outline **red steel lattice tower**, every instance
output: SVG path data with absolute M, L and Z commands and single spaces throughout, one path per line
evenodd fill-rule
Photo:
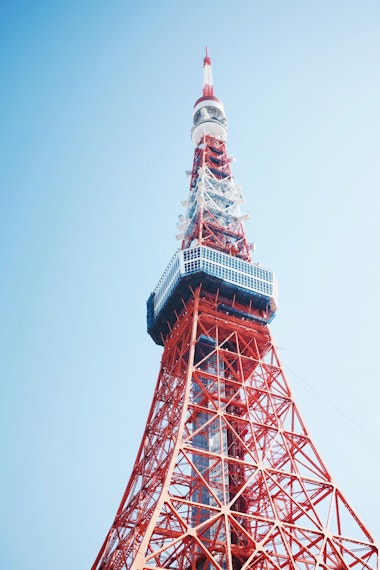
M 176 570 L 229 570 L 332 569 L 379 570 L 378 545 L 337 487 L 313 444 L 293 398 L 268 327 L 277 307 L 276 281 L 272 272 L 251 260 L 251 247 L 246 238 L 240 210 L 242 195 L 232 176 L 226 147 L 227 127 L 223 104 L 214 94 L 210 59 L 206 50 L 202 97 L 195 102 L 193 117 L 192 139 L 195 150 L 186 215 L 180 217 L 182 248 L 175 253 L 148 302 L 148 331 L 156 343 L 164 347 L 158 379 L 146 427 L 131 477 L 111 528 L 93 565 L 93 570 Z

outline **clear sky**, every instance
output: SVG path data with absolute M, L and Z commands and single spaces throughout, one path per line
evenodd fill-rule
M 0 8 L 1 110 L 0 147 L 0 400 L 1 478 L 0 567 L 9 570 L 81 570 L 91 566 L 111 523 L 129 477 L 143 431 L 158 372 L 161 351 L 146 334 L 145 302 L 178 245 L 176 222 L 189 188 L 185 170 L 191 168 L 193 152 L 190 136 L 193 103 L 201 95 L 203 54 L 207 44 L 212 58 L 216 94 L 223 100 L 229 120 L 229 152 L 238 159 L 233 165 L 236 181 L 242 185 L 251 219 L 246 225 L 248 239 L 257 243 L 255 260 L 276 271 L 280 285 L 280 310 L 271 328 L 302 414 L 319 449 L 340 488 L 370 529 L 380 538 L 379 300 L 380 192 L 380 3 L 376 0 L 257 0 L 225 1 L 37 0 L 33 2 L 2 0 Z

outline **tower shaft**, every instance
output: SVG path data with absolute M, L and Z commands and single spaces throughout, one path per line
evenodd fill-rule
M 244 320 L 221 309 L 220 299 L 199 286 L 182 311 L 165 346 L 157 385 L 144 436 L 127 489 L 101 553 L 99 568 L 110 569 L 134 568 L 227 569 L 254 568 L 260 570 L 271 568 L 377 568 L 377 550 L 372 538 L 334 483 L 316 450 L 302 420 L 285 377 L 267 326 L 259 323 L 253 318 Z M 238 313 L 240 306 L 230 305 Z

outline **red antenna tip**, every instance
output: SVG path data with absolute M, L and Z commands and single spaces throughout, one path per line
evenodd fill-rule
M 211 65 L 211 58 L 209 57 L 208 50 L 208 49 L 206 45 L 206 55 L 204 59 L 204 65 Z

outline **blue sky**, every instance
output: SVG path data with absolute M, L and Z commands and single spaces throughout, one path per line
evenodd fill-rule
M 0 151 L 0 367 L 1 389 L 0 434 L 2 453 L 0 498 L 2 503 L 0 566 L 12 570 L 89 569 L 113 519 L 134 462 L 157 377 L 161 352 L 146 335 L 145 302 L 178 244 L 176 222 L 189 188 L 185 170 L 191 168 L 193 151 L 190 138 L 192 105 L 201 93 L 203 48 L 208 45 L 212 59 L 216 94 L 223 100 L 229 120 L 229 152 L 237 158 L 233 173 L 243 188 L 250 217 L 246 227 L 249 240 L 257 243 L 256 260 L 276 271 L 280 285 L 280 310 L 271 328 L 303 417 L 336 482 L 370 529 L 380 538 L 379 511 L 380 425 L 379 338 L 380 152 L 379 45 L 380 5 L 376 0 L 290 1 L 135 2 L 115 0 L 3 2 L 0 8 L 1 111 Z

